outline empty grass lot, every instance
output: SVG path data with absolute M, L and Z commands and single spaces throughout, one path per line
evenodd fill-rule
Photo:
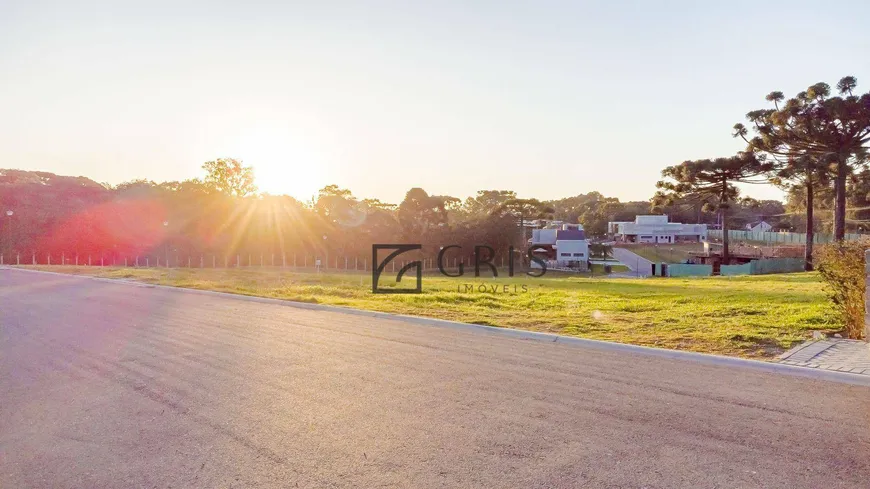
M 652 262 L 657 263 L 684 263 L 689 257 L 689 251 L 699 252 L 704 251 L 704 243 L 676 243 L 674 244 L 661 244 L 657 245 L 653 244 L 636 245 L 624 246 L 625 249 L 630 250 Z
M 770 358 L 810 336 L 812 330 L 839 331 L 841 326 L 826 298 L 823 285 L 815 273 L 807 273 L 740 277 L 616 279 L 548 275 L 543 278 L 518 277 L 510 278 L 424 276 L 423 294 L 371 294 L 370 273 L 309 273 L 270 269 L 192 269 L 118 268 L 42 266 L 32 268 L 226 292 L 437 318 L 504 327 L 540 331 L 634 344 L 747 357 Z M 380 282 L 388 287 L 393 279 L 385 275 Z M 465 284 L 474 285 L 474 292 L 465 292 Z M 487 287 L 487 292 L 479 292 L 481 283 Z
M 655 263 L 683 263 L 690 257 L 689 252 L 703 252 L 703 243 L 677 243 L 675 244 L 646 244 L 642 245 L 638 244 L 623 247 Z

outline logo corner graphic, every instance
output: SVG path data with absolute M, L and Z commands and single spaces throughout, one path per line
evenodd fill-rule
M 396 282 L 399 283 L 406 272 L 412 268 L 416 268 L 416 285 L 414 289 L 384 288 L 379 287 L 379 281 L 380 277 L 387 265 L 393 261 L 399 255 L 409 251 L 422 250 L 422 244 L 372 244 L 372 293 L 384 294 L 422 293 L 422 262 L 419 260 L 408 262 L 400 269 L 396 277 Z M 391 253 L 381 262 L 378 261 L 378 252 L 383 250 L 391 250 Z M 392 269 L 395 270 L 395 264 Z

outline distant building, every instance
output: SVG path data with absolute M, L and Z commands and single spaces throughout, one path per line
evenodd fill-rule
M 558 226 L 532 230 L 532 237 L 529 241 L 534 256 L 542 259 L 548 263 L 548 267 L 557 268 L 568 268 L 583 271 L 588 270 L 588 261 L 589 257 L 588 244 L 583 227 L 578 224 L 562 224 Z M 536 267 L 534 261 L 531 266 Z
M 750 223 L 746 225 L 746 229 L 751 232 L 769 232 L 773 230 L 773 226 L 768 223 L 764 221 L 758 221 L 760 222 Z
M 608 232 L 618 241 L 640 243 L 661 243 L 698 242 L 707 240 L 707 224 L 685 224 L 668 222 L 668 215 L 637 215 L 634 222 L 608 222 Z

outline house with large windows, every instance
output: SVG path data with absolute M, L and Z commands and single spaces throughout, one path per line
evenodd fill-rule
M 617 242 L 646 243 L 665 243 L 670 244 L 684 242 L 699 242 L 707 240 L 707 224 L 688 224 L 669 222 L 667 215 L 637 215 L 634 222 L 608 222 L 608 232 Z

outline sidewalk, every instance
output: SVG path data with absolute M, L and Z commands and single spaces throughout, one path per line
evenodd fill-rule
M 808 341 L 786 352 L 779 357 L 778 363 L 813 368 L 855 373 L 870 376 L 870 345 L 863 341 L 835 338 L 824 339 Z

